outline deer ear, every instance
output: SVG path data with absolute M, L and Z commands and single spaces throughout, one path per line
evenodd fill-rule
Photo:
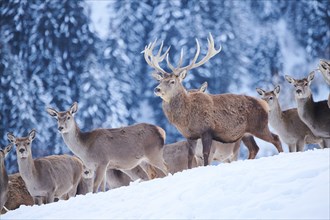
M 58 113 L 55 109 L 49 108 L 46 109 L 46 110 L 50 116 L 55 117 L 57 117 Z
M 34 129 L 32 129 L 29 134 L 29 140 L 31 141 L 35 139 L 36 135 L 36 130 Z
M 12 150 L 13 144 L 11 143 L 8 145 L 7 145 L 3 151 L 4 151 L 4 155 L 6 155 L 3 157 L 6 157 L 8 153 Z
M 78 103 L 76 102 L 74 102 L 70 108 L 70 112 L 72 115 L 76 113 L 78 109 Z
M 277 85 L 274 90 L 274 91 L 276 95 L 277 97 L 280 92 L 280 87 L 281 86 Z
M 256 92 L 257 91 L 259 95 L 264 96 L 265 92 L 265 91 L 259 88 L 256 88 Z
M 308 74 L 307 80 L 309 83 L 314 79 L 315 73 L 313 70 L 309 75 Z
M 11 132 L 7 133 L 7 137 L 8 139 L 11 143 L 15 143 L 16 139 L 16 137 L 12 134 L 14 133 Z
M 159 73 L 155 72 L 152 73 L 153 78 L 157 80 L 157 81 L 161 81 L 163 78 Z
M 184 80 L 187 74 L 187 71 L 185 70 L 184 70 L 178 74 L 178 76 L 181 82 L 182 82 L 183 78 Z
M 285 75 L 285 79 L 291 84 L 295 84 L 294 83 L 295 80 L 291 77 L 289 75 Z
M 208 83 L 206 82 L 204 82 L 201 86 L 199 90 L 201 92 L 205 92 L 208 86 Z

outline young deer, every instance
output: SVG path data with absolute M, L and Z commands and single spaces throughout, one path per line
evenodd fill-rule
M 7 200 L 8 192 L 8 177 L 7 172 L 5 166 L 5 162 L 4 162 L 6 157 L 11 150 L 13 145 L 12 144 L 8 144 L 3 150 L 1 148 L 0 151 L 0 214 Z
M 93 187 L 94 173 L 93 171 L 84 165 L 83 166 L 83 167 L 81 179 L 78 185 L 77 190 L 77 195 L 85 195 L 93 191 Z
M 16 146 L 17 160 L 20 174 L 24 181 L 29 192 L 33 198 L 35 204 L 41 205 L 43 203 L 49 203 L 54 202 L 54 199 L 67 199 L 68 197 L 75 196 L 76 192 L 81 176 L 82 168 L 82 164 L 79 159 L 68 155 L 54 155 L 36 159 L 32 159 L 32 148 L 31 150 L 32 142 L 36 136 L 36 131 L 32 130 L 27 137 L 15 137 L 12 133 L 8 133 L 7 136 L 10 142 L 14 143 Z
M 35 205 L 32 197 L 28 191 L 25 184 L 24 180 L 22 178 L 19 173 L 15 173 L 8 176 L 9 180 L 8 185 L 8 198 L 5 204 L 5 207 L 9 210 L 14 210 L 20 207 L 22 205 L 31 206 Z M 7 213 L 3 209 L 1 214 Z
M 82 132 L 75 121 L 74 116 L 78 109 L 78 105 L 75 101 L 68 111 L 59 112 L 49 107 L 47 111 L 51 116 L 56 118 L 58 122 L 58 129 L 62 136 L 64 141 L 73 153 L 79 157 L 88 168 L 92 169 L 95 173 L 93 192 L 96 193 L 103 179 L 106 179 L 106 172 L 107 168 L 126 170 L 132 169 L 138 165 L 143 161 L 145 161 L 158 168 L 163 171 L 163 176 L 167 175 L 167 169 L 163 157 L 163 147 L 165 140 L 165 131 L 161 128 L 154 125 L 143 123 L 120 128 L 108 129 L 98 129 L 87 132 Z M 105 190 L 105 180 L 102 189 Z
M 319 67 L 318 69 L 322 74 L 326 82 L 330 85 L 330 61 L 322 60 L 320 60 Z M 328 106 L 330 109 L 330 94 L 329 92 L 328 101 Z
M 307 78 L 299 79 L 295 79 L 287 75 L 285 77 L 286 80 L 295 87 L 295 97 L 297 104 L 297 108 L 298 114 L 301 120 L 307 125 L 314 135 L 323 139 L 324 143 L 324 147 L 329 148 L 330 146 L 330 109 L 327 104 L 327 101 L 314 102 L 312 94 L 310 87 L 311 83 L 314 78 L 314 71 L 312 71 Z
M 282 112 L 278 99 L 280 91 L 280 86 L 276 86 L 274 90 L 267 92 L 259 88 L 256 89 L 261 96 L 263 100 L 267 102 L 269 106 L 269 123 L 276 131 L 282 141 L 288 145 L 290 152 L 303 151 L 305 144 L 311 144 L 318 143 L 322 149 L 323 147 L 323 139 L 315 137 L 311 131 L 300 119 L 296 108 L 286 110 Z
M 154 78 L 159 81 L 159 85 L 155 89 L 155 94 L 161 97 L 163 101 L 162 105 L 164 113 L 168 119 L 180 132 L 189 141 L 189 150 L 188 167 L 191 168 L 192 162 L 194 155 L 197 139 L 202 138 L 203 148 L 204 165 L 208 165 L 210 149 L 213 140 L 225 143 L 233 143 L 241 139 L 247 133 L 274 144 L 279 152 L 283 151 L 278 136 L 270 132 L 268 126 L 268 109 L 267 105 L 264 101 L 249 96 L 230 94 L 221 94 L 215 95 L 198 92 L 189 94 L 182 84 L 187 72 L 204 64 L 211 58 L 221 51 L 214 48 L 214 42 L 211 34 L 208 40 L 208 51 L 205 57 L 196 63 L 200 52 L 200 47 L 197 39 L 197 51 L 195 56 L 189 65 L 181 67 L 183 56 L 182 50 L 179 63 L 176 68 L 169 62 L 168 55 L 169 48 L 162 56 L 161 54 L 163 43 L 155 57 L 152 52 L 157 41 L 145 47 L 144 54 L 144 58 L 148 64 L 158 72 L 153 74 Z M 172 73 L 167 72 L 160 67 L 159 62 L 163 61 L 166 55 L 167 66 L 171 69 Z

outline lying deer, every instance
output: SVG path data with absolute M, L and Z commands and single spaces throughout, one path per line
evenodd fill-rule
M 20 207 L 22 205 L 31 206 L 35 205 L 32 197 L 28 191 L 26 187 L 25 183 L 19 173 L 15 173 L 8 176 L 9 177 L 8 188 L 8 198 L 5 204 L 5 207 L 9 210 L 14 210 Z M 4 209 L 2 213 L 3 215 L 4 213 Z
M 185 137 L 189 143 L 189 150 L 188 167 L 192 168 L 192 162 L 195 152 L 196 140 L 202 138 L 203 148 L 204 165 L 208 165 L 210 149 L 213 140 L 225 143 L 233 143 L 241 139 L 247 132 L 263 140 L 274 144 L 279 152 L 283 152 L 280 140 L 277 135 L 271 133 L 268 127 L 268 106 L 264 101 L 249 96 L 230 94 L 221 94 L 215 95 L 198 92 L 189 94 L 182 84 L 182 82 L 186 76 L 188 71 L 198 67 L 202 65 L 221 51 L 214 48 L 214 42 L 211 34 L 208 40 L 208 51 L 205 57 L 196 63 L 200 52 L 200 48 L 198 40 L 196 40 L 197 48 L 195 56 L 189 65 L 181 67 L 183 56 L 183 51 L 181 54 L 178 67 L 174 67 L 169 61 L 168 56 L 169 48 L 162 56 L 161 54 L 163 43 L 155 57 L 152 52 L 157 41 L 145 47 L 144 53 L 144 57 L 148 65 L 155 69 L 157 73 L 153 73 L 153 77 L 159 81 L 159 85 L 155 88 L 155 94 L 162 98 L 163 111 L 168 119 L 180 132 Z M 166 56 L 167 66 L 172 70 L 171 74 L 160 67 L 159 62 L 163 61 Z
M 12 133 L 8 133 L 7 136 L 10 142 L 14 143 L 16 146 L 17 160 L 20 174 L 24 181 L 29 192 L 33 198 L 35 204 L 41 205 L 43 203 L 50 203 L 54 202 L 54 199 L 67 199 L 69 197 L 75 196 L 78 185 L 81 177 L 82 169 L 82 164 L 79 159 L 68 155 L 54 155 L 36 159 L 32 159 L 32 148 L 31 150 L 32 142 L 36 136 L 36 131 L 32 130 L 27 137 L 15 137 Z
M 11 150 L 13 145 L 12 144 L 8 144 L 3 150 L 1 148 L 0 151 L 0 214 L 7 200 L 8 192 L 8 177 L 5 165 L 5 161 L 4 163 L 6 157 Z
M 269 112 L 269 123 L 276 131 L 282 141 L 288 145 L 290 152 L 303 151 L 305 144 L 312 144 L 316 143 L 320 145 L 321 148 L 323 148 L 323 141 L 321 138 L 315 137 L 311 131 L 300 119 L 296 108 L 289 109 L 282 112 L 278 99 L 280 91 L 280 86 L 276 86 L 274 90 L 267 92 L 257 87 L 257 92 L 261 95 L 262 99 L 268 103 L 270 109 Z
M 123 170 L 131 170 L 143 161 L 145 161 L 158 168 L 163 172 L 163 176 L 167 175 L 167 169 L 163 157 L 163 147 L 165 140 L 165 131 L 161 128 L 154 125 L 143 123 L 120 128 L 108 129 L 97 129 L 87 132 L 82 132 L 75 121 L 74 116 L 78 109 L 78 105 L 75 101 L 68 111 L 59 112 L 49 107 L 47 111 L 51 116 L 56 118 L 58 122 L 58 129 L 62 136 L 64 141 L 71 151 L 81 159 L 85 165 L 95 172 L 95 177 L 94 181 L 93 192 L 96 193 L 103 179 L 106 179 L 106 172 L 107 168 Z M 101 190 L 105 191 L 105 180 Z
M 327 104 L 326 100 L 324 101 L 314 102 L 312 94 L 310 87 L 311 83 L 314 78 L 314 71 L 312 71 L 307 78 L 299 79 L 295 79 L 287 75 L 285 77 L 286 80 L 295 87 L 295 97 L 297 104 L 297 108 L 298 114 L 301 120 L 307 125 L 314 135 L 323 139 L 324 143 L 324 147 L 329 148 L 330 146 L 330 109 Z
M 322 74 L 326 82 L 330 85 L 330 61 L 322 60 L 320 60 L 319 66 L 319 70 Z M 330 94 L 329 92 L 328 101 L 328 105 L 330 109 Z

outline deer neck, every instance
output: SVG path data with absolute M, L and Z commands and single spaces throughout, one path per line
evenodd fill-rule
M 163 109 L 166 116 L 171 123 L 175 125 L 182 126 L 187 126 L 186 121 L 189 111 L 189 99 L 188 95 L 186 91 L 182 91 L 171 98 L 172 99 L 168 102 L 163 101 Z
M 280 129 L 282 129 L 284 120 L 283 115 L 283 113 L 281 109 L 280 105 L 278 101 L 275 101 L 269 111 L 269 122 L 271 126 L 277 130 Z
M 32 157 L 32 153 L 31 153 L 25 158 L 17 158 L 19 170 L 19 172 L 24 180 L 24 181 L 29 182 L 33 181 L 33 180 L 35 177 L 37 172 L 36 169 L 34 161 Z
M 311 122 L 313 125 L 314 117 L 314 103 L 312 95 L 309 96 L 305 98 L 296 99 L 297 105 L 297 109 L 299 117 L 306 123 Z
M 81 157 L 84 151 L 83 150 L 85 147 L 82 140 L 83 133 L 80 130 L 76 122 L 75 121 L 75 125 L 73 129 L 66 133 L 62 133 L 62 136 L 65 143 L 75 155 Z
M 1 174 L 0 177 L 1 177 L 0 179 L 1 187 L 5 186 L 8 182 L 8 177 L 5 167 L 3 160 L 0 164 L 0 170 Z

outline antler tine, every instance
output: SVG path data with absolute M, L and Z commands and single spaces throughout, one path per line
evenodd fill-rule
M 196 39 L 196 53 L 193 59 L 189 65 L 185 67 L 179 68 L 176 69 L 177 73 L 179 71 L 185 70 L 187 71 L 200 66 L 207 62 L 210 59 L 221 51 L 221 45 L 220 48 L 217 50 L 216 51 L 214 44 L 214 40 L 210 32 L 209 34 L 209 38 L 207 39 L 208 43 L 208 51 L 205 57 L 198 62 L 196 63 L 200 53 L 200 45 L 198 39 Z
M 149 45 L 145 47 L 144 53 L 144 57 L 148 65 L 152 67 L 157 71 L 163 74 L 163 76 L 167 74 L 170 74 L 160 67 L 159 62 L 162 62 L 165 58 L 168 52 L 169 52 L 170 46 L 162 56 L 161 53 L 161 52 L 163 48 L 163 42 L 162 42 L 159 50 L 158 51 L 156 56 L 152 55 L 154 54 L 152 53 L 157 41 L 157 38 L 153 43 L 149 43 Z

